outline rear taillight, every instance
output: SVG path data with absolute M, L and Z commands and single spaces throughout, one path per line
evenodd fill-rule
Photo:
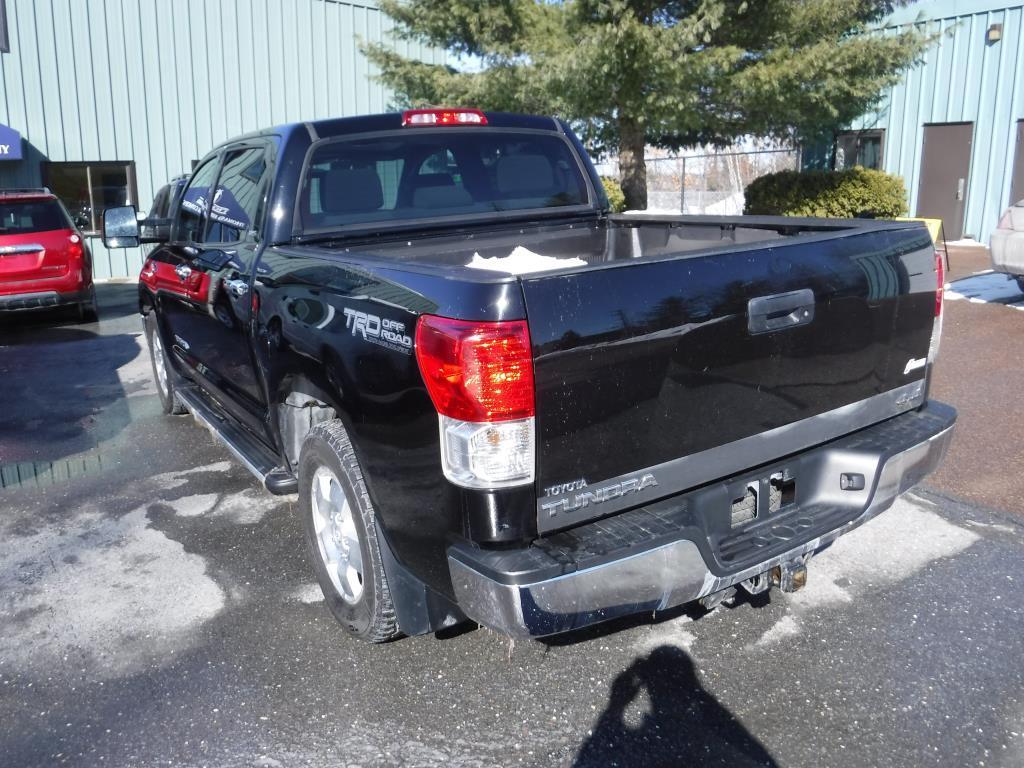
M 68 245 L 65 252 L 70 260 L 78 260 L 82 258 L 84 254 L 84 247 L 79 236 L 73 233 L 68 239 Z
M 533 364 L 527 321 L 475 322 L 425 315 L 419 319 L 416 334 L 416 358 L 428 392 L 439 415 L 442 465 L 445 477 L 462 487 L 490 489 L 533 483 L 535 450 Z
M 487 125 L 487 119 L 482 111 L 475 109 L 418 109 L 403 111 L 402 120 L 402 125 L 406 127 L 411 126 L 432 126 Z
M 927 359 L 929 364 L 934 363 L 937 358 L 941 339 L 943 298 L 945 282 L 945 273 L 944 264 L 941 252 L 935 251 L 936 283 L 935 306 L 933 328 Z
M 1013 228 L 1012 224 L 1011 209 L 1006 209 L 1000 218 L 997 225 L 997 230 L 1012 230 Z

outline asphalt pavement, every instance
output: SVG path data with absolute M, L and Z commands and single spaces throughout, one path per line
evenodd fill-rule
M 290 500 L 265 495 L 251 477 L 190 418 L 161 415 L 134 305 L 134 286 L 101 286 L 101 322 L 82 326 L 60 318 L 22 320 L 0 326 L 0 678 L 0 764 L 7 766 L 748 766 L 1024 766 L 1024 595 L 1021 591 L 1024 530 L 1019 517 L 929 491 L 909 496 L 811 561 L 808 586 L 799 593 L 742 600 L 708 614 L 693 608 L 642 616 L 543 642 L 515 642 L 472 626 L 375 647 L 344 637 L 328 613 L 305 558 L 301 527 Z
M 953 300 L 945 301 L 943 335 L 930 396 L 954 404 L 958 410 L 958 427 L 944 465 L 927 482 L 928 487 L 970 501 L 1024 516 L 1024 415 L 1024 298 L 1018 288 L 1005 274 L 992 274 L 988 248 L 950 247 L 949 257 L 951 288 L 977 283 L 979 274 L 989 284 L 1005 286 L 1004 296 L 995 301 Z

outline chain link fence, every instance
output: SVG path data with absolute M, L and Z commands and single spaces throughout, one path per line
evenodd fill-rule
M 799 169 L 799 151 L 795 149 L 773 149 L 741 152 L 717 153 L 670 158 L 647 157 L 648 210 L 680 211 L 687 214 L 714 215 L 738 215 L 743 213 L 745 187 L 753 180 L 768 173 Z M 598 165 L 599 174 L 618 177 L 617 162 L 613 160 Z

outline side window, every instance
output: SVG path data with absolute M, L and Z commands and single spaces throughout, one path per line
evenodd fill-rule
M 198 243 L 205 242 L 204 237 L 210 198 L 210 189 L 216 177 L 218 158 L 215 157 L 200 166 L 185 190 L 180 203 L 176 238 L 181 241 Z
M 169 201 L 169 185 L 164 185 L 156 194 L 147 217 L 150 218 L 165 218 L 167 214 L 167 208 Z
M 265 149 L 261 146 L 235 150 L 227 152 L 213 198 L 209 216 L 209 227 L 204 243 L 231 243 L 243 240 L 257 226 L 265 190 L 265 177 L 267 169 Z

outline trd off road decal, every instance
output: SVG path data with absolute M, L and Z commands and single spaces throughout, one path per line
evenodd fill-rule
M 358 336 L 369 342 L 394 351 L 411 354 L 413 343 L 411 337 L 405 333 L 405 324 L 401 322 L 344 307 L 344 313 L 346 320 L 346 326 L 353 336 Z

